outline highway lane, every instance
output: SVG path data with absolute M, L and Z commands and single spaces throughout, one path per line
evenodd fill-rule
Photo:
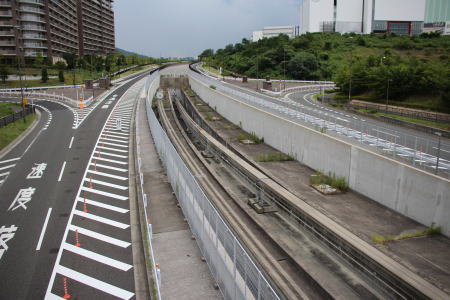
M 115 104 L 105 105 L 114 93 L 119 97 L 138 79 L 133 79 L 114 91 L 97 107 L 77 130 L 73 129 L 73 112 L 58 104 L 45 101 L 38 102 L 51 113 L 52 119 L 46 130 L 42 130 L 49 121 L 43 118 L 40 122 L 40 129 L 36 128 L 37 133 L 33 132 L 26 140 L 36 138 L 27 152 L 20 156 L 0 190 L 0 250 L 2 254 L 0 261 L 0 299 L 43 299 L 46 291 L 56 258 L 61 246 L 61 241 L 86 167 L 101 130 Z M 25 141 L 7 155 L 4 159 L 17 156 L 26 145 Z M 133 281 L 132 274 L 128 279 L 128 287 Z
M 398 126 L 395 134 L 384 130 L 387 126 L 382 128 L 371 125 L 365 120 L 356 125 L 358 118 L 354 116 L 347 116 L 343 113 L 329 112 L 294 101 L 288 98 L 276 98 L 261 94 L 254 91 L 242 88 L 194 73 L 193 75 L 224 92 L 234 95 L 243 101 L 270 111 L 282 117 L 301 124 L 316 130 L 321 130 L 337 138 L 389 157 L 415 166 L 431 173 L 435 173 L 438 148 L 437 138 L 422 138 L 423 134 L 419 132 L 414 136 L 408 134 L 409 130 Z M 442 140 L 440 150 L 439 170 L 438 175 L 448 178 L 450 174 L 450 147 L 444 138 Z

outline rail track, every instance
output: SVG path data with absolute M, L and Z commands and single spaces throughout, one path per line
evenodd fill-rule
M 356 269 L 358 270 L 385 292 L 388 298 L 401 299 L 447 299 L 449 296 L 402 265 L 382 253 L 324 215 L 308 205 L 301 199 L 295 196 L 261 171 L 252 163 L 247 161 L 241 156 L 228 149 L 226 145 L 220 143 L 192 120 L 191 116 L 198 119 L 192 112 L 188 115 L 178 100 L 174 102 L 180 116 L 188 130 L 199 138 L 205 146 L 224 162 L 228 164 L 249 183 L 256 187 L 264 199 L 272 205 L 282 210 L 305 229 L 313 235 L 337 255 L 343 258 Z

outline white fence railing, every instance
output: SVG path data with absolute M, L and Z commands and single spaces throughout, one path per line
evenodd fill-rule
M 185 216 L 189 223 L 192 232 L 195 237 L 201 252 L 207 263 L 213 276 L 225 299 L 280 299 L 265 276 L 257 266 L 229 227 L 204 192 L 196 179 L 177 152 L 158 120 L 151 107 L 153 97 L 159 85 L 155 84 L 159 78 L 159 73 L 155 72 L 147 81 L 147 88 L 148 92 L 146 103 L 147 115 L 152 135 L 160 158 L 166 169 L 167 175 Z

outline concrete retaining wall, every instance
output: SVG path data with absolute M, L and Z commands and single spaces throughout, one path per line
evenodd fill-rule
M 349 184 L 350 188 L 390 208 L 427 226 L 434 224 L 441 226 L 443 234 L 450 236 L 450 181 L 422 171 L 353 145 L 349 144 L 285 119 L 242 102 L 211 88 L 190 76 L 189 81 L 192 88 L 200 97 L 220 114 L 232 122 L 241 126 L 246 132 L 254 132 L 260 137 L 264 137 L 265 142 L 280 151 L 293 155 L 297 160 L 314 169 L 334 172 L 337 176 L 344 176 Z

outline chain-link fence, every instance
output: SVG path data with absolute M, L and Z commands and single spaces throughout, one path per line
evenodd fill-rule
M 351 143 L 359 145 L 383 155 L 423 170 L 450 179 L 450 146 L 439 137 L 432 139 L 423 136 L 415 135 L 370 123 L 363 119 L 330 109 L 322 109 L 305 105 L 301 103 L 285 98 L 275 98 L 259 94 L 255 92 L 237 87 L 231 87 L 220 81 L 191 71 L 188 75 L 220 91 L 233 96 L 239 100 L 258 107 L 284 118 Z
M 158 121 L 152 109 L 151 102 L 158 86 L 159 73 L 155 72 L 148 78 L 147 85 L 148 95 L 146 101 L 147 116 L 155 144 L 161 160 L 165 166 L 169 180 L 186 217 L 189 223 L 191 230 L 196 237 L 199 248 L 207 263 L 213 276 L 225 299 L 279 299 L 279 297 L 231 230 L 205 194 L 195 178 L 179 155 Z

